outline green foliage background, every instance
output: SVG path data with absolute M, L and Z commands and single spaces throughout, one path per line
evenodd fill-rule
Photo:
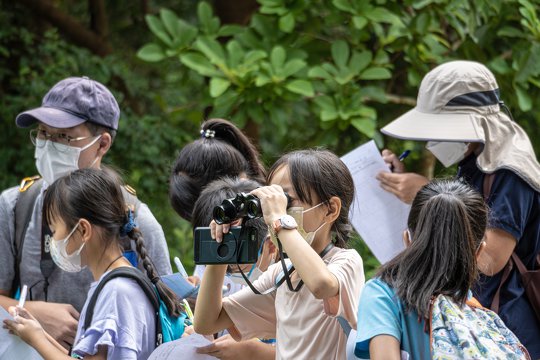
M 454 59 L 474 60 L 486 64 L 497 76 L 502 96 L 539 151 L 540 53 L 540 22 L 538 16 L 539 0 L 425 0 L 421 1 L 351 0 L 258 0 L 258 8 L 244 25 L 223 24 L 210 2 L 155 1 L 144 12 L 133 2 L 106 2 L 109 25 L 108 41 L 114 50 L 107 57 L 100 57 L 77 45 L 25 5 L 1 0 L 0 23 L 10 25 L 0 27 L 0 134 L 2 138 L 0 187 L 14 186 L 23 177 L 35 173 L 31 145 L 26 131 L 14 127 L 16 113 L 40 105 L 40 99 L 54 82 L 71 75 L 87 75 L 108 85 L 121 103 L 122 115 L 120 133 L 107 161 L 123 171 L 128 183 L 137 188 L 140 198 L 148 204 L 165 229 L 172 256 L 180 255 L 188 267 L 192 266 L 192 246 L 189 226 L 175 215 L 167 200 L 169 167 L 181 147 L 198 136 L 199 123 L 206 117 L 229 118 L 248 132 L 260 146 L 265 162 L 269 165 L 283 152 L 303 147 L 324 146 L 342 155 L 370 138 L 397 151 L 405 147 L 415 150 L 407 162 L 412 170 L 429 172 L 429 159 L 423 150 L 423 144 L 384 139 L 377 129 L 413 106 L 419 81 L 427 71 L 438 64 Z M 54 1 L 55 6 L 86 24 L 89 16 L 86 2 Z M 379 265 L 361 240 L 355 237 L 352 243 L 362 254 L 368 275 Z M 452 173 L 436 167 L 436 176 Z M 235 1 L 226 5 L 235 10 Z

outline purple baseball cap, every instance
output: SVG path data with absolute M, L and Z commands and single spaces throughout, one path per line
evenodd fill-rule
M 85 76 L 83 77 L 70 77 L 62 80 L 52 87 L 43 99 L 41 107 L 33 109 L 20 113 L 16 118 L 16 125 L 20 127 L 28 127 L 39 121 L 49 126 L 57 128 L 68 128 L 76 126 L 88 121 L 89 122 L 117 130 L 120 113 L 118 104 L 112 93 L 102 84 Z

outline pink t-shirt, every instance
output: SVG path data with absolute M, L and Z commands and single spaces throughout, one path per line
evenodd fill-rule
M 291 292 L 285 282 L 277 290 L 265 295 L 256 295 L 247 287 L 236 293 L 223 299 L 223 306 L 235 325 L 228 332 L 237 340 L 256 337 L 265 338 L 276 338 L 276 359 L 346 359 L 345 349 L 347 338 L 335 316 L 341 316 L 347 320 L 353 329 L 357 326 L 357 307 L 361 290 L 365 281 L 362 260 L 356 250 L 335 247 L 326 254 L 323 259 L 331 273 L 335 275 L 339 283 L 339 295 L 324 300 L 316 299 L 305 284 L 299 292 Z M 253 285 L 261 292 L 274 287 L 276 278 L 282 271 L 282 265 L 278 263 L 271 266 Z M 299 279 L 293 274 L 293 285 L 297 284 Z

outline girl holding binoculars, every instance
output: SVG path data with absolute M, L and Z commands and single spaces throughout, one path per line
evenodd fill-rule
M 302 150 L 283 155 L 270 169 L 268 179 L 269 186 L 258 188 L 250 193 L 259 198 L 264 219 L 277 246 L 287 253 L 290 263 L 281 262 L 272 265 L 253 284 L 260 294 L 255 294 L 250 288 L 246 288 L 226 298 L 222 298 L 221 290 L 227 265 L 210 265 L 206 268 L 199 293 L 194 324 L 196 332 L 203 334 L 212 334 L 226 328 L 236 340 L 258 337 L 276 339 L 276 359 L 305 359 L 309 358 L 344 359 L 347 336 L 341 327 L 337 317 L 345 319 L 352 327 L 356 328 L 356 310 L 359 293 L 365 281 L 361 257 L 355 250 L 345 249 L 351 229 L 348 219 L 349 208 L 354 197 L 354 184 L 349 170 L 335 154 L 325 150 Z M 218 225 L 212 221 L 212 235 L 218 242 L 228 230 L 229 225 Z M 287 282 L 281 280 L 289 274 L 283 270 L 294 268 Z M 284 191 L 291 197 L 291 205 L 287 210 L 287 200 Z

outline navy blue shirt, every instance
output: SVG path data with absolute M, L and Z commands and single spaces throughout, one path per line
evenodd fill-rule
M 528 269 L 533 269 L 534 259 L 540 251 L 540 194 L 513 172 L 503 169 L 495 172 L 495 176 L 488 200 L 488 204 L 491 210 L 489 227 L 503 230 L 512 235 L 517 241 L 515 252 Z M 509 329 L 511 329 L 525 346 L 534 360 L 540 358 L 540 325 L 522 287 L 518 270 L 514 267 L 500 293 L 500 306 L 499 315 Z M 490 307 L 504 270 L 492 276 L 482 275 L 473 290 L 474 295 L 484 307 Z M 478 169 L 475 155 L 470 155 L 459 164 L 458 176 L 463 178 L 483 195 L 483 183 L 485 174 Z

